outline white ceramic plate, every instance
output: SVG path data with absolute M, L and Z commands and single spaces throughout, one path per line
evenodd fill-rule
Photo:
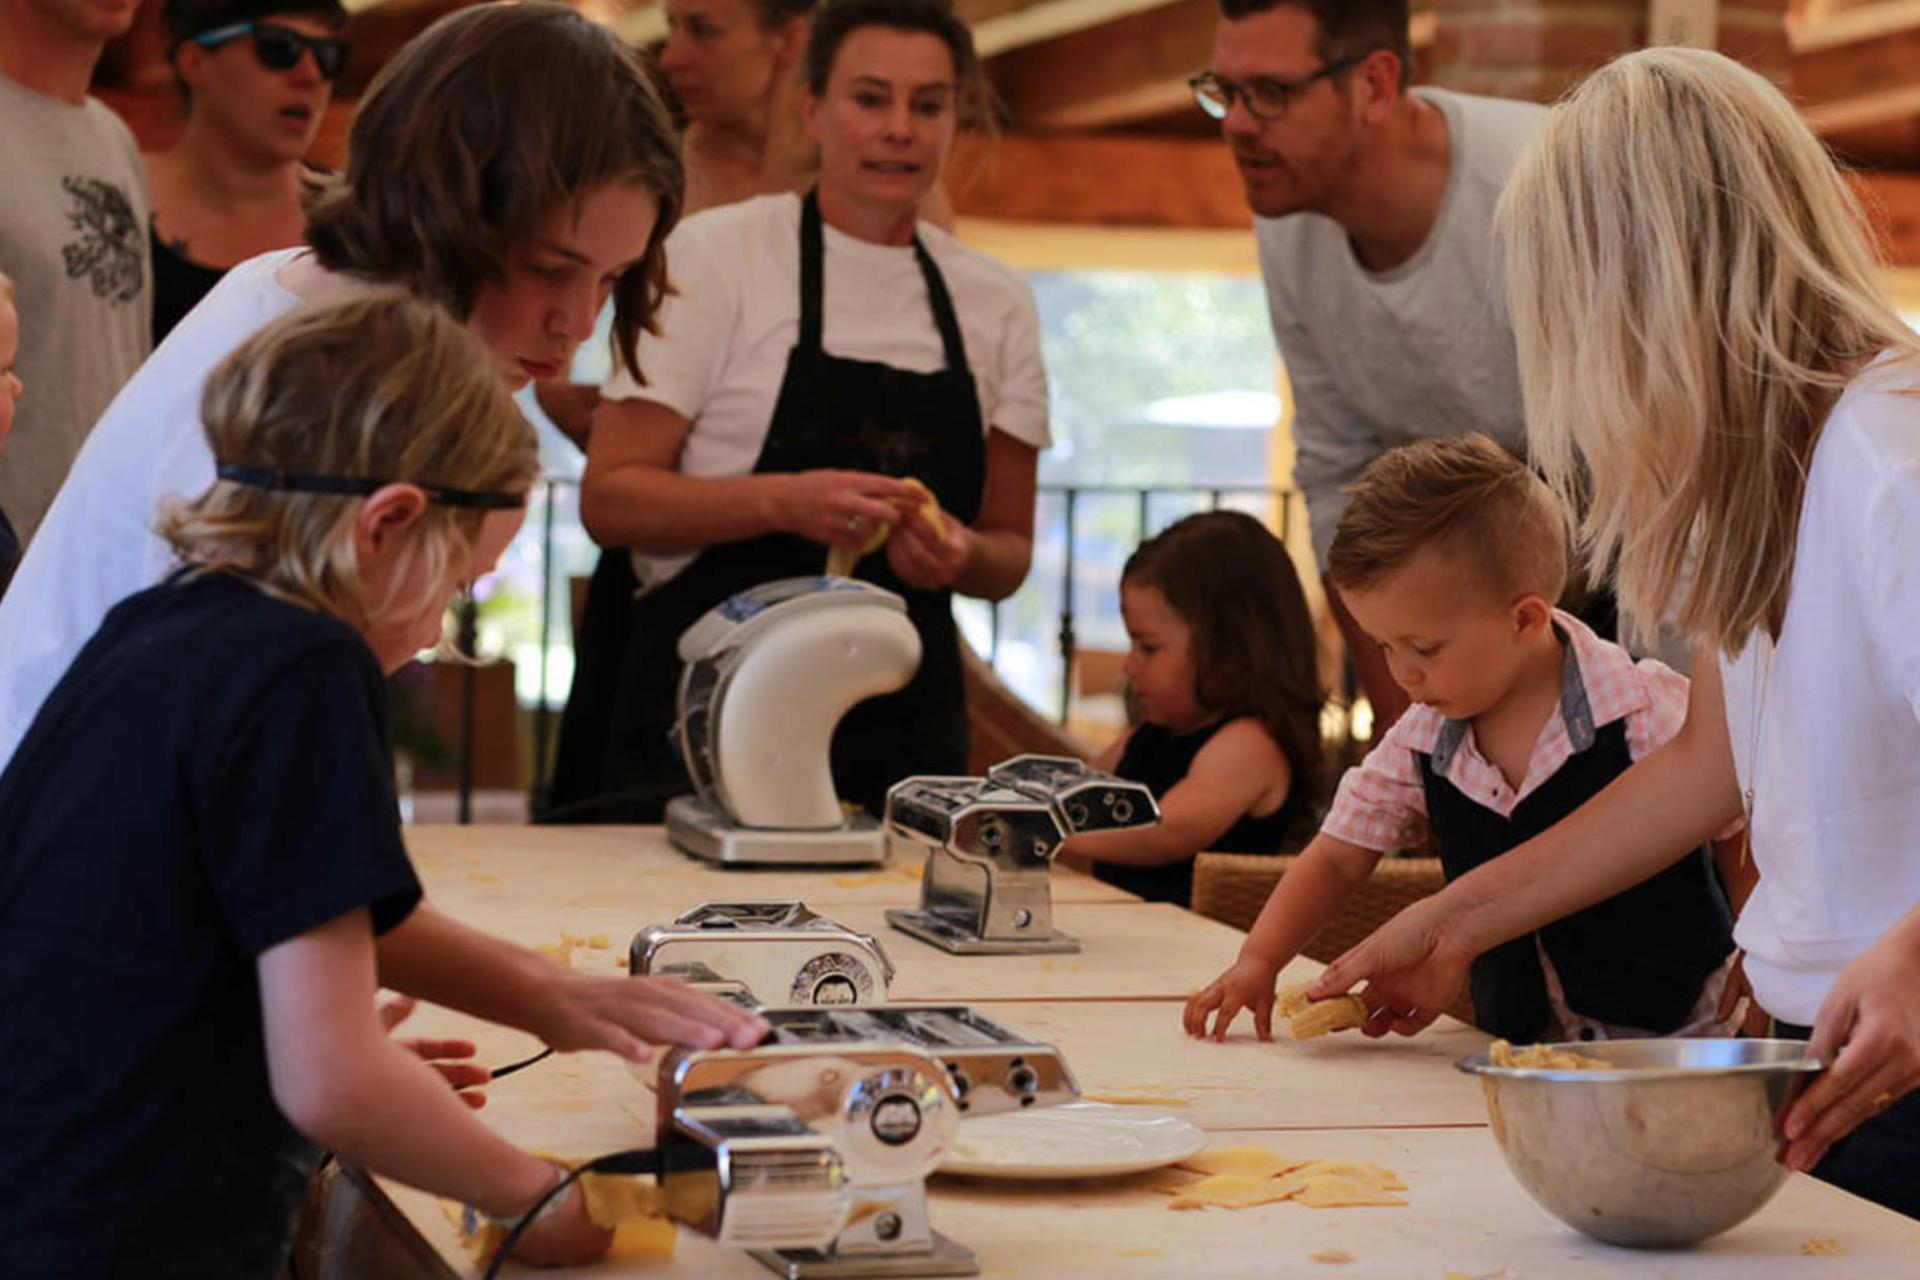
M 956 1175 L 1016 1179 L 1057 1179 L 1122 1175 L 1166 1166 L 1202 1150 L 1207 1140 L 1204 1132 L 1184 1119 L 1142 1108 L 1090 1102 L 1076 1102 L 1053 1107 L 965 1120 L 938 1171 Z

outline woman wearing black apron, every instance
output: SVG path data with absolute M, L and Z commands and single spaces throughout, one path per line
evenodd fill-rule
M 817 18 L 809 51 L 807 121 L 823 152 L 820 184 L 807 197 L 771 196 L 713 210 L 684 222 L 668 247 L 678 294 L 638 353 L 648 384 L 620 378 L 609 384 L 591 438 L 581 514 L 602 545 L 634 548 L 641 591 L 632 608 L 632 638 L 614 660 L 594 648 L 608 630 L 584 627 L 546 816 L 553 820 L 656 821 L 669 797 L 691 788 L 667 735 L 674 721 L 680 632 L 726 596 L 771 579 L 821 572 L 829 546 L 860 546 L 883 523 L 895 531 L 854 573 L 903 596 L 924 644 L 921 668 L 906 689 L 855 707 L 833 740 L 833 774 L 842 798 L 876 809 L 890 783 L 907 774 L 964 770 L 968 739 L 951 594 L 999 598 L 1018 588 L 1030 561 L 1035 459 L 1047 440 L 1044 379 L 1030 294 L 1014 275 L 915 218 L 951 142 L 959 96 L 978 74 L 969 35 L 943 0 L 835 0 Z M 947 516 L 929 521 L 909 477 L 927 486 Z

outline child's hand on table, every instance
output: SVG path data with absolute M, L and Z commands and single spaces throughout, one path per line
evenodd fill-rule
M 770 1029 L 764 1019 L 736 1005 L 695 990 L 673 977 L 609 977 L 584 974 L 556 967 L 552 987 L 537 1026 L 528 1028 L 559 1052 L 601 1048 L 638 1063 L 650 1060 L 653 1044 L 674 1044 L 706 1049 L 723 1047 L 748 1048 L 760 1043 Z
M 1234 1018 L 1244 1009 L 1252 1010 L 1256 1034 L 1261 1041 L 1272 1041 L 1272 1022 L 1278 966 L 1244 949 L 1239 959 L 1218 978 L 1188 1000 L 1184 1014 L 1184 1027 L 1189 1035 L 1222 1041 Z M 1208 1029 L 1208 1016 L 1214 1014 L 1213 1027 Z
M 492 1078 L 490 1068 L 470 1060 L 478 1053 L 475 1044 L 466 1040 L 417 1038 L 396 1038 L 397 1043 L 414 1053 L 444 1077 L 467 1105 L 476 1110 L 485 1106 L 487 1099 L 482 1089 Z M 415 1011 L 416 1002 L 412 997 L 396 996 L 380 1002 L 378 1013 L 383 1028 L 390 1033 Z

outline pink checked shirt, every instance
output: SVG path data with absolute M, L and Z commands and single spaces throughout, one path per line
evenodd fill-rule
M 1596 729 L 1623 718 L 1629 757 L 1637 761 L 1674 737 L 1686 717 L 1690 681 L 1657 660 L 1636 660 L 1623 649 L 1602 639 L 1574 616 L 1556 609 L 1553 620 L 1568 643 L 1559 704 L 1538 731 L 1520 787 L 1511 788 L 1498 768 L 1479 753 L 1470 722 L 1448 720 L 1427 705 L 1413 705 L 1362 762 L 1345 774 L 1320 832 L 1368 850 L 1383 851 L 1418 846 L 1428 835 L 1426 804 L 1418 756 L 1431 755 L 1434 771 L 1472 801 L 1505 817 L 1576 754 L 1593 745 Z M 1587 1019 L 1568 1008 L 1556 973 L 1541 950 L 1553 1010 L 1568 1038 L 1595 1039 L 1648 1034 Z M 1705 1030 L 1716 1008 L 1726 969 L 1708 981 L 1685 1032 Z

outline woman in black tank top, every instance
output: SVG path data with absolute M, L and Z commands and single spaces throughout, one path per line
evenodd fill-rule
M 1204 850 L 1276 854 L 1299 840 L 1316 816 L 1322 783 L 1321 702 L 1311 621 L 1300 584 L 1286 549 L 1260 522 L 1239 512 L 1219 511 L 1187 517 L 1140 545 L 1124 568 L 1120 596 L 1132 646 L 1124 669 L 1137 724 L 1096 758 L 1096 765 L 1147 785 L 1161 802 L 1162 822 L 1154 828 L 1080 836 L 1064 845 L 1061 856 L 1106 881 L 1149 900 L 1191 905 L 1192 857 Z

